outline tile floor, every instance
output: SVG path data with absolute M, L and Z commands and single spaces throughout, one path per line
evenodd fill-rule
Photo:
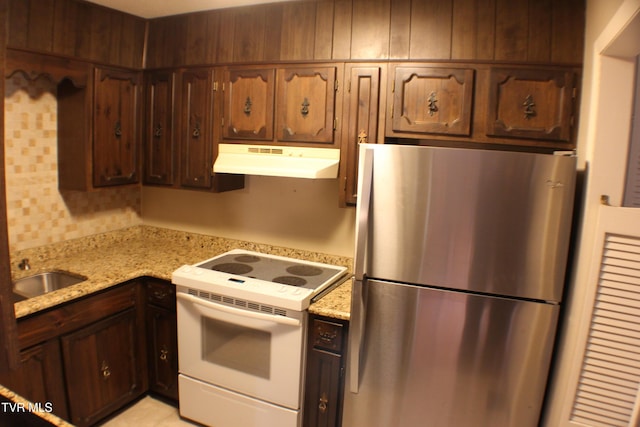
M 196 427 L 200 425 L 181 420 L 177 408 L 152 397 L 147 396 L 136 403 L 119 414 L 100 425 L 100 427 L 129 427 L 133 426 L 140 427 Z

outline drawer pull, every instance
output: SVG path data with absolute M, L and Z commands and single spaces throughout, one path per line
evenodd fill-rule
M 168 351 L 166 348 L 162 348 L 160 351 L 160 355 L 159 357 L 161 361 L 166 362 L 168 359 Z
M 101 373 L 104 380 L 106 380 L 110 377 L 111 373 L 110 369 L 106 361 L 103 361 L 101 367 Z
M 320 396 L 318 408 L 320 412 L 320 413 L 324 414 L 326 412 L 328 405 L 328 399 L 326 393 L 322 393 L 321 398 Z

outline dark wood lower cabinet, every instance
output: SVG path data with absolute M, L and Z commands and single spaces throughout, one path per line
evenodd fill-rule
M 138 349 L 138 326 L 136 320 L 136 311 L 132 308 L 69 334 L 61 338 L 64 367 L 71 420 L 77 427 L 90 425 L 125 405 L 143 393 L 143 370 Z
M 341 423 L 342 405 L 344 386 L 345 358 L 346 342 L 348 323 L 340 320 L 319 317 L 312 315 L 310 321 L 305 388 L 304 411 L 304 427 L 338 427 Z
M 178 362 L 176 305 L 175 288 L 170 282 L 153 279 L 149 279 L 146 284 L 147 300 L 146 314 L 148 371 L 149 369 L 149 391 L 175 401 L 178 401 Z

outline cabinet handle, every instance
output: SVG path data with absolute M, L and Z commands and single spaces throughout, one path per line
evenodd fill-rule
M 154 129 L 154 136 L 158 138 L 160 138 L 162 135 L 162 126 L 159 122 L 156 127 Z
M 244 109 L 244 113 L 245 115 L 250 116 L 252 107 L 252 102 L 250 97 L 247 97 L 245 102 Z
M 431 92 L 428 99 L 428 105 L 429 115 L 432 116 L 437 112 L 439 111 L 437 104 L 438 100 L 435 92 Z
M 365 130 L 361 130 L 358 135 L 357 140 L 358 140 L 358 144 L 364 144 L 368 143 L 368 135 L 366 131 Z
M 318 408 L 320 412 L 320 413 L 324 414 L 326 412 L 328 405 L 328 399 L 326 393 L 322 393 L 321 398 L 320 396 Z
M 122 135 L 121 121 L 117 121 L 114 128 L 114 134 L 116 138 L 120 138 Z
M 103 361 L 101 367 L 101 373 L 104 380 L 106 380 L 110 377 L 111 373 L 110 369 L 106 361 Z
M 523 103 L 524 111 L 524 118 L 528 120 L 537 115 L 535 108 L 536 105 L 532 95 L 528 94 Z
M 305 117 L 309 114 L 309 108 L 310 104 L 308 100 L 309 99 L 305 97 L 301 105 L 302 106 L 301 111 L 302 116 Z
M 162 300 L 167 297 L 170 293 L 169 291 L 155 290 L 153 294 L 156 299 L 161 300 Z
M 200 134 L 200 124 L 198 121 L 195 125 L 194 129 L 192 133 L 192 136 L 195 138 L 199 138 Z
M 168 359 L 168 355 L 169 351 L 165 348 L 162 348 L 160 351 L 160 355 L 159 357 L 161 361 L 166 362 Z

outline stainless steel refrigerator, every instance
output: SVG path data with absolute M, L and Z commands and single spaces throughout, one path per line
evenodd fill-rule
M 538 424 L 553 349 L 564 280 L 574 196 L 576 161 L 572 156 L 484 150 L 372 144 L 360 147 L 360 160 L 354 276 L 343 420 L 342 427 L 532 427 Z

